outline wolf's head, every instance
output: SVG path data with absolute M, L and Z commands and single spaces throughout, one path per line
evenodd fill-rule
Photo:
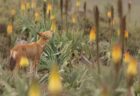
M 46 39 L 47 40 L 52 38 L 53 34 L 53 32 L 51 31 L 47 31 L 43 32 L 39 32 L 38 34 L 40 37 L 41 38 L 45 40 Z

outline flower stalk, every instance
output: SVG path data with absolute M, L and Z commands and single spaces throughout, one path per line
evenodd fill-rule
M 95 6 L 94 11 L 94 18 L 95 22 L 96 34 L 96 45 L 97 57 L 96 57 L 98 69 L 98 73 L 100 74 L 100 70 L 99 57 L 99 10 L 97 6 Z

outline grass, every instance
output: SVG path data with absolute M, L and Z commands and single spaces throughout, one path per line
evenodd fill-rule
M 138 70 L 137 71 L 137 75 L 133 76 L 129 76 L 132 78 L 128 78 L 127 69 L 130 66 L 124 63 L 120 64 L 119 71 L 116 72 L 118 65 L 113 62 L 111 55 L 111 50 L 113 45 L 118 41 L 117 32 L 119 28 L 120 23 L 119 22 L 113 25 L 113 31 L 114 33 L 112 37 L 110 37 L 110 28 L 106 14 L 109 9 L 112 4 L 105 2 L 101 3 L 107 3 L 107 5 L 102 4 L 103 9 L 99 7 L 100 17 L 104 19 L 99 21 L 100 25 L 99 30 L 99 40 L 97 43 L 99 43 L 99 62 L 101 71 L 102 72 L 98 73 L 97 59 L 96 42 L 89 42 L 89 34 L 91 27 L 95 24 L 94 19 L 93 11 L 88 11 L 90 15 L 89 17 L 93 17 L 92 19 L 87 17 L 85 22 L 84 12 L 77 12 L 78 16 L 76 25 L 71 23 L 71 14 L 68 15 L 68 22 L 63 22 L 68 24 L 68 29 L 66 29 L 66 25 L 61 25 L 61 17 L 59 16 L 60 10 L 58 6 L 58 2 L 53 0 L 54 4 L 53 6 L 57 6 L 58 7 L 53 7 L 53 14 L 55 14 L 57 22 L 57 28 L 51 40 L 47 43 L 43 53 L 40 59 L 40 64 L 36 67 L 38 67 L 38 76 L 33 78 L 29 73 L 22 70 L 14 75 L 10 70 L 6 69 L 9 63 L 9 53 L 11 48 L 16 45 L 17 38 L 24 39 L 30 42 L 36 41 L 38 39 L 37 32 L 45 31 L 50 29 L 52 23 L 50 19 L 46 15 L 46 22 L 44 23 L 43 13 L 42 9 L 43 1 L 37 1 L 37 9 L 31 9 L 30 11 L 25 10 L 24 12 L 19 9 L 18 3 L 20 3 L 15 0 L 12 1 L 4 0 L 0 2 L 3 5 L 0 9 L 0 13 L 5 13 L 1 16 L 0 23 L 6 25 L 7 25 L 11 16 L 10 12 L 12 8 L 16 9 L 16 13 L 15 18 L 13 23 L 14 27 L 14 31 L 9 38 L 6 33 L 6 28 L 5 32 L 1 32 L 0 48 L 0 63 L 1 61 L 0 68 L 0 96 L 27 96 L 31 83 L 32 85 L 32 80 L 37 79 L 41 90 L 41 96 L 50 96 L 47 87 L 48 83 L 48 79 L 52 64 L 58 64 L 59 68 L 59 73 L 61 74 L 63 87 L 63 95 L 66 96 L 133 96 L 132 94 L 138 95 L 140 93 L 139 80 L 140 73 L 139 72 L 139 63 L 137 63 Z M 139 35 L 139 28 L 131 22 L 128 21 L 133 20 L 133 16 L 129 19 L 127 14 L 126 24 L 126 28 L 130 34 L 127 43 L 126 47 L 135 59 L 136 58 L 139 62 L 139 52 L 140 48 Z M 34 11 L 38 10 L 40 14 L 40 20 L 37 22 L 35 22 L 34 18 Z M 118 14 L 115 7 L 115 19 L 117 20 L 119 19 Z M 60 30 L 62 27 L 63 26 L 63 30 Z M 112 43 L 109 42 L 111 39 Z M 135 10 L 133 8 L 132 12 Z M 134 67 L 131 69 L 135 69 Z

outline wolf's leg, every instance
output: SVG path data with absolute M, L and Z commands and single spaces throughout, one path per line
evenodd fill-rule
M 35 58 L 33 67 L 34 75 L 37 76 L 37 66 L 39 63 L 39 56 L 36 56 Z

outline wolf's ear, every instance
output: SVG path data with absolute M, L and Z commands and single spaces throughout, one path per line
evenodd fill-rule
M 37 35 L 42 36 L 41 32 L 38 32 Z
M 40 38 L 48 39 L 48 36 L 44 36 L 47 35 L 43 33 L 45 32 L 39 32 L 36 34 L 38 34 Z
M 47 35 L 50 39 L 51 38 L 53 37 L 53 33 L 55 33 L 49 30 L 47 33 Z

